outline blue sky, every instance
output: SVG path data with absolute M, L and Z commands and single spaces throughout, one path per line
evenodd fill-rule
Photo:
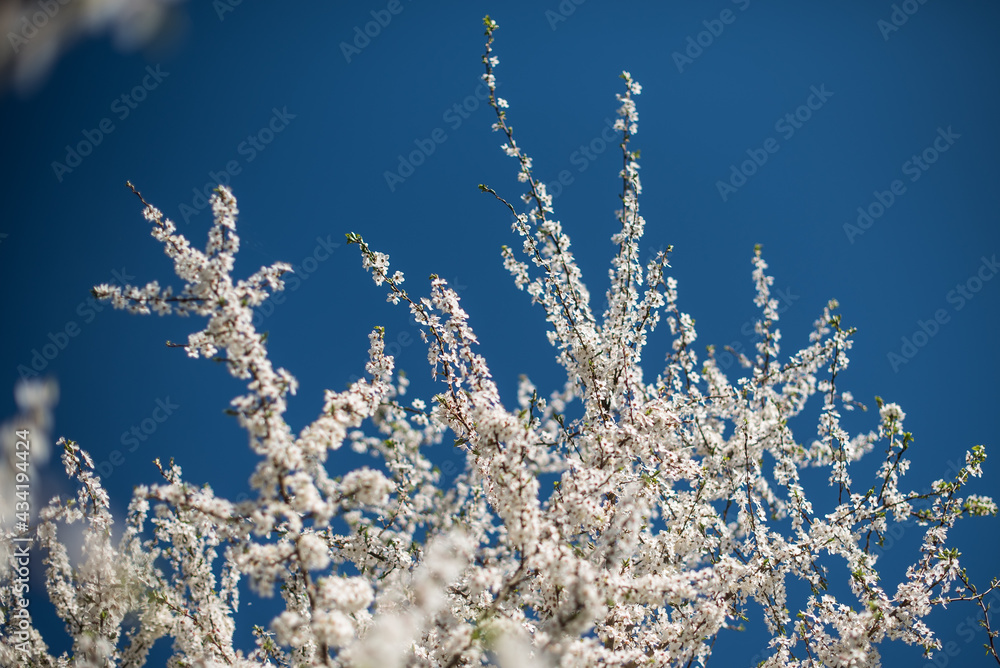
M 812 3 L 750 0 L 672 3 L 528 2 L 485 3 L 373 2 L 266 6 L 225 1 L 182 5 L 170 39 L 125 55 L 103 38 L 77 44 L 32 95 L 6 91 L 0 99 L 4 196 L 0 203 L 0 274 L 3 282 L 4 345 L 0 349 L 0 386 L 11 388 L 26 368 L 59 378 L 61 390 L 55 433 L 73 438 L 105 465 L 105 479 L 120 513 L 135 484 L 156 482 L 152 458 L 176 456 L 190 482 L 210 481 L 220 494 L 237 495 L 252 467 L 245 436 L 223 411 L 240 387 L 222 368 L 163 345 L 192 332 L 192 321 L 131 316 L 89 303 L 89 287 L 114 280 L 170 282 L 173 272 L 124 182 L 128 179 L 200 247 L 211 220 L 199 194 L 228 179 L 240 203 L 238 275 L 248 275 L 265 263 L 291 261 L 299 273 L 282 302 L 260 312 L 258 329 L 270 331 L 271 358 L 301 381 L 288 416 L 296 430 L 318 415 L 324 388 L 340 389 L 363 371 L 370 328 L 381 324 L 416 396 L 433 394 L 424 351 L 404 309 L 386 304 L 343 235 L 356 231 L 407 274 L 410 293 L 428 292 L 427 275 L 437 272 L 458 288 L 494 375 L 512 406 L 518 373 L 527 372 L 546 393 L 562 384 L 539 309 L 513 287 L 498 250 L 513 239 L 505 210 L 475 187 L 485 182 L 513 201 L 520 193 L 514 161 L 502 155 L 480 80 L 484 13 L 499 22 L 497 77 L 516 135 L 549 188 L 592 293 L 604 299 L 622 160 L 605 132 L 626 69 L 643 85 L 634 147 L 642 150 L 642 212 L 648 223 L 643 258 L 670 244 L 682 309 L 696 318 L 700 344 L 753 349 L 751 253 L 761 243 L 782 302 L 783 353 L 798 351 L 828 298 L 838 298 L 845 323 L 858 327 L 850 368 L 837 383 L 873 408 L 875 394 L 902 405 L 915 438 L 909 484 L 920 490 L 980 442 L 992 455 L 969 491 L 1000 496 L 1000 444 L 996 436 L 1000 232 L 997 226 L 1000 131 L 996 122 L 1000 7 L 986 0 Z M 998 519 L 967 520 L 951 533 L 975 582 L 1000 574 Z M 931 617 L 951 648 L 936 664 L 985 665 L 979 636 L 969 640 L 970 603 Z M 744 634 L 720 638 L 717 657 L 741 666 L 765 646 L 757 614 Z M 885 556 L 888 572 L 912 559 L 921 532 L 912 527 Z M 895 665 L 924 665 L 916 649 L 886 644 L 882 656 Z M 646 354 L 648 376 L 659 371 L 667 342 L 660 337 Z M 875 425 L 873 411 L 847 422 L 855 431 Z M 15 411 L 11 392 L 4 392 L 3 415 Z M 49 465 L 54 490 L 62 470 Z

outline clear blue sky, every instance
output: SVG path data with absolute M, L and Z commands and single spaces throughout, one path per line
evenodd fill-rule
M 497 75 L 517 137 L 545 181 L 565 180 L 554 206 L 571 237 L 590 290 L 603 300 L 615 226 L 620 156 L 601 134 L 614 113 L 623 68 L 644 86 L 639 104 L 646 256 L 671 243 L 682 308 L 696 318 L 700 343 L 752 347 L 751 249 L 760 242 L 784 301 L 783 353 L 797 351 L 828 298 L 838 298 L 845 323 L 858 327 L 851 367 L 837 382 L 873 408 L 875 394 L 902 405 L 915 438 L 910 486 L 921 489 L 977 443 L 992 455 L 971 492 L 1000 495 L 1000 447 L 996 427 L 1000 279 L 998 217 L 998 5 L 984 0 L 810 3 L 750 0 L 672 3 L 531 2 L 377 2 L 304 5 L 185 3 L 174 40 L 141 53 L 120 54 L 106 38 L 79 44 L 58 63 L 43 87 L 27 98 L 7 91 L 0 100 L 4 192 L 0 206 L 0 277 L 4 283 L 0 387 L 9 388 L 47 344 L 66 344 L 53 358 L 34 361 L 62 385 L 55 430 L 82 443 L 104 465 L 116 512 L 122 513 L 134 484 L 156 482 L 152 458 L 176 456 L 190 482 L 210 481 L 219 493 L 235 497 L 253 466 L 244 435 L 223 411 L 241 386 L 220 367 L 163 345 L 184 338 L 197 323 L 92 309 L 89 287 L 117 279 L 169 282 L 174 273 L 124 182 L 130 180 L 201 247 L 211 219 L 195 192 L 228 178 L 241 206 L 239 276 L 279 260 L 298 265 L 300 280 L 261 322 L 274 360 L 301 380 L 288 416 L 296 430 L 318 415 L 324 388 L 340 389 L 364 369 L 368 331 L 383 324 L 417 396 L 433 394 L 422 346 L 403 309 L 386 304 L 343 235 L 356 231 L 407 274 L 410 293 L 425 294 L 427 274 L 438 273 L 456 284 L 502 391 L 513 406 L 517 374 L 527 372 L 546 393 L 561 384 L 540 308 L 532 308 L 501 266 L 499 247 L 513 240 L 504 210 L 475 186 L 485 182 L 513 200 L 522 192 L 481 95 L 482 15 L 497 19 Z M 1000 519 L 967 521 L 951 533 L 975 581 L 1000 574 Z M 965 603 L 932 616 L 943 640 L 955 642 L 951 665 L 989 665 L 964 622 L 976 609 Z M 745 634 L 723 636 L 714 664 L 742 666 L 764 646 L 757 613 Z M 913 527 L 885 557 L 886 573 L 896 573 L 914 557 L 921 532 Z M 913 647 L 885 645 L 886 665 L 924 665 Z M 666 342 L 661 337 L 646 356 L 649 376 L 659 371 Z M 875 425 L 871 412 L 846 423 L 856 431 Z M 422 163 L 410 173 L 399 161 L 416 150 Z M 3 390 L 3 415 L 15 411 L 10 390 Z M 66 149 L 82 143 L 89 154 L 78 161 Z M 879 463 L 875 454 L 854 480 Z

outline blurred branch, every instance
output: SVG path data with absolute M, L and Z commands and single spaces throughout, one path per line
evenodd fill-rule
M 172 25 L 178 16 L 176 8 L 183 0 L 35 0 L 28 2 L 15 0 L 0 3 L 0 29 L 5 43 L 0 48 L 0 95 L 10 87 L 24 94 L 30 94 L 42 85 L 60 57 L 78 41 L 109 33 L 116 48 L 122 51 L 130 51 L 148 44 Z

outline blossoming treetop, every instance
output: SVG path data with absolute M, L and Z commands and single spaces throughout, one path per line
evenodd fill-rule
M 234 503 L 184 481 L 178 464 L 159 464 L 164 484 L 137 487 L 120 540 L 113 541 L 108 500 L 87 453 L 72 441 L 60 440 L 66 472 L 80 483 L 77 499 L 52 500 L 29 535 L 45 551 L 50 599 L 73 639 L 73 652 L 54 658 L 37 627 L 15 615 L 19 596 L 16 570 L 0 579 L 0 662 L 40 665 L 141 665 L 158 637 L 173 637 L 173 665 L 446 666 L 480 665 L 675 666 L 706 662 L 716 640 L 750 614 L 762 614 L 772 638 L 766 666 L 877 666 L 881 641 L 900 640 L 934 651 L 941 644 L 923 620 L 935 605 L 985 598 L 967 579 L 946 539 L 949 528 L 962 516 L 996 514 L 990 498 L 959 495 L 969 476 L 980 476 L 985 449 L 975 445 L 958 475 L 923 494 L 901 488 L 911 441 L 900 406 L 877 399 L 880 419 L 870 432 L 852 435 L 840 425 L 841 412 L 860 405 L 837 384 L 848 363 L 853 330 L 842 325 L 834 300 L 823 310 L 805 348 L 782 360 L 777 305 L 759 246 L 752 257 L 759 340 L 754 358 L 741 357 L 747 375 L 731 383 L 709 352 L 696 353 L 694 320 L 678 308 L 677 281 L 666 274 L 669 250 L 640 264 L 639 157 L 630 145 L 639 128 L 635 99 L 642 89 L 626 71 L 615 128 L 622 136 L 621 200 L 605 311 L 597 314 L 551 200 L 507 122 L 507 102 L 496 95 L 492 46 L 497 24 L 487 16 L 484 76 L 506 153 L 517 160 L 524 212 L 484 185 L 514 216 L 520 249 L 504 247 L 501 256 L 516 285 L 542 307 L 567 382 L 545 397 L 523 376 L 514 409 L 506 409 L 456 292 L 434 275 L 426 298 L 404 290 L 404 276 L 357 234 L 347 234 L 377 286 L 388 287 L 388 301 L 404 304 L 420 326 L 440 392 L 429 401 L 404 399 L 406 386 L 384 352 L 382 327 L 371 331 L 367 375 L 342 392 L 326 391 L 322 414 L 296 435 L 283 417 L 297 383 L 290 372 L 273 366 L 252 310 L 282 287 L 289 265 L 279 262 L 241 280 L 233 279 L 238 208 L 231 190 L 220 185 L 212 199 L 214 222 L 204 251 L 195 249 L 170 220 L 138 194 L 154 236 L 174 262 L 182 287 L 97 285 L 94 294 L 132 312 L 200 316 L 206 324 L 181 345 L 189 356 L 221 360 L 248 388 L 230 404 L 259 461 L 251 480 L 254 498 Z M 891 523 L 915 520 L 926 529 L 922 547 L 900 583 L 885 582 L 874 550 Z M 233 647 L 234 622 L 244 577 L 259 596 L 272 596 L 279 582 L 285 610 L 256 630 L 253 651 Z M 426 454 L 427 446 L 447 438 L 465 453 L 465 468 L 448 486 Z M 643 370 L 641 352 L 663 318 L 674 343 L 661 371 Z M 806 467 L 826 468 L 830 487 L 810 493 L 835 507 L 823 515 L 814 510 L 799 477 Z M 330 473 L 343 445 L 381 457 L 380 467 Z M 795 438 L 789 425 L 814 396 L 823 404 L 814 438 Z M 878 446 L 884 458 L 873 483 L 855 483 L 849 465 Z M 73 559 L 59 537 L 61 524 L 85 523 L 83 553 Z M 799 605 L 788 597 L 790 582 L 803 581 L 812 593 Z M 841 601 L 829 591 L 830 578 L 850 584 L 850 600 Z M 820 561 L 831 556 L 844 567 L 832 575 Z M 6 530 L 3 543 L 12 550 L 17 534 Z M 553 489 L 542 489 L 541 476 L 556 478 Z

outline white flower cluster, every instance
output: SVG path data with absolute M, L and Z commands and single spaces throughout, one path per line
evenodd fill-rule
M 749 614 L 762 614 L 773 639 L 766 666 L 879 666 L 879 643 L 897 639 L 933 651 L 941 646 L 924 619 L 934 606 L 985 597 L 967 581 L 946 534 L 960 516 L 996 514 L 992 499 L 959 495 L 969 476 L 980 476 L 985 450 L 976 445 L 958 476 L 922 494 L 900 488 L 912 437 L 901 429 L 905 415 L 897 405 L 881 403 L 878 429 L 851 436 L 839 420 L 856 402 L 836 385 L 848 362 L 852 330 L 843 328 L 832 301 L 817 321 L 808 345 L 785 361 L 779 360 L 778 312 L 759 247 L 752 258 L 760 339 L 755 359 L 741 358 L 749 374 L 731 383 L 712 356 L 698 357 L 693 318 L 680 310 L 665 251 L 644 266 L 638 261 L 640 236 L 638 154 L 628 148 L 639 122 L 633 97 L 642 90 L 627 72 L 621 106 L 623 208 L 619 212 L 607 310 L 597 318 L 561 223 L 551 218 L 552 202 L 506 123 L 506 102 L 496 97 L 491 48 L 496 24 L 487 17 L 486 80 L 507 154 L 517 159 L 529 209 L 523 214 L 484 185 L 515 214 L 524 257 L 505 247 L 502 257 L 516 284 L 543 307 L 566 384 L 545 398 L 523 377 L 514 410 L 505 409 L 457 293 L 433 275 L 429 297 L 413 298 L 402 288 L 403 276 L 356 234 L 348 234 L 377 285 L 388 285 L 390 302 L 405 302 L 421 329 L 441 391 L 430 401 L 400 402 L 407 385 L 384 352 L 382 328 L 371 332 L 367 377 L 342 392 L 327 391 L 322 413 L 296 436 L 285 420 L 286 400 L 297 384 L 288 371 L 272 368 L 263 337 L 253 327 L 253 308 L 283 286 L 284 263 L 262 268 L 247 280 L 233 282 L 237 203 L 225 186 L 211 199 L 215 218 L 205 252 L 196 250 L 158 210 L 144 202 L 145 214 L 183 281 L 182 289 L 97 286 L 95 294 L 133 312 L 203 316 L 208 322 L 183 345 L 189 356 L 219 357 L 248 388 L 231 406 L 260 461 L 251 479 L 255 497 L 238 504 L 183 481 L 179 465 L 160 466 L 164 484 L 136 489 L 120 539 L 113 543 L 108 501 L 88 455 L 71 441 L 61 441 L 66 472 L 80 484 L 76 500 L 54 499 L 42 512 L 32 538 L 46 555 L 48 595 L 74 642 L 71 652 L 52 657 L 38 629 L 7 616 L 17 592 L 9 576 L 0 582 L 0 665 L 86 666 L 141 665 L 158 638 L 173 638 L 172 666 L 531 666 L 671 666 L 705 664 L 719 635 L 729 633 Z M 898 583 L 879 574 L 875 550 L 892 522 L 914 521 L 926 528 L 920 553 Z M 256 630 L 257 648 L 236 648 L 233 639 L 243 580 L 259 596 L 271 596 L 279 582 L 285 610 Z M 674 344 L 660 373 L 644 375 L 640 356 L 664 312 Z M 424 453 L 449 432 L 465 465 L 448 484 Z M 345 444 L 378 457 L 379 464 L 330 477 L 326 457 Z M 886 454 L 874 485 L 853 486 L 847 467 L 881 442 Z M 817 393 L 823 402 L 815 439 L 796 439 L 788 425 Z M 820 514 L 807 498 L 799 476 L 806 467 L 828 468 L 831 487 L 813 492 L 830 511 Z M 59 525 L 85 523 L 82 555 L 72 558 L 58 538 Z M 831 577 L 850 584 L 850 601 L 840 601 L 827 589 Z M 796 600 L 788 589 L 795 580 L 807 584 L 812 595 Z M 844 572 L 828 573 L 829 555 L 844 559 Z

